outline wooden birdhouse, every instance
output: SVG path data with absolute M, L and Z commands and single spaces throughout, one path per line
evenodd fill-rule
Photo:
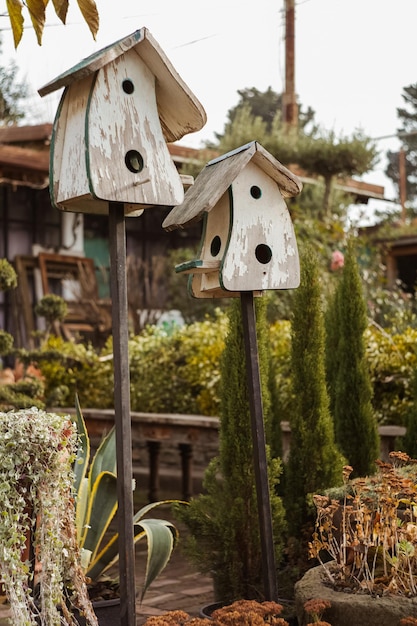
M 184 202 L 172 210 L 162 224 L 166 230 L 182 228 L 203 218 L 203 231 L 199 259 L 176 266 L 176 271 L 192 274 L 189 284 L 192 295 L 197 298 L 237 296 L 241 292 L 296 288 L 299 284 L 300 276 L 298 250 L 291 218 L 284 198 L 296 196 L 302 189 L 301 181 L 271 155 L 258 142 L 253 142 L 208 163 L 197 178 L 194 185 L 186 192 Z
M 52 202 L 58 208 L 70 211 L 92 213 L 108 213 L 108 202 L 125 203 L 125 214 L 132 215 L 136 210 L 156 206 L 173 206 L 182 202 L 184 195 L 183 184 L 169 153 L 167 144 L 203 127 L 206 120 L 205 110 L 180 77 L 147 29 L 143 28 L 85 59 L 39 90 L 41 97 L 65 86 L 54 122 L 51 151 L 50 184 Z

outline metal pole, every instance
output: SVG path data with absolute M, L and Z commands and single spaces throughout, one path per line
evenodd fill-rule
M 271 510 L 269 489 L 262 400 L 257 340 L 256 331 L 256 319 L 253 292 L 241 292 L 241 307 L 246 358 L 248 392 L 251 416 L 251 421 L 255 475 L 260 529 L 264 592 L 266 599 L 272 601 L 278 601 L 278 596 Z
M 135 597 L 135 553 L 134 546 L 132 468 L 132 441 L 131 426 L 129 360 L 128 355 L 128 314 L 126 268 L 126 240 L 124 207 L 122 203 L 111 202 L 109 206 L 110 277 L 112 308 L 112 320 L 114 371 L 114 396 L 117 464 L 118 526 L 119 536 L 118 540 L 120 588 L 121 601 L 120 610 L 120 626 L 136 626 Z

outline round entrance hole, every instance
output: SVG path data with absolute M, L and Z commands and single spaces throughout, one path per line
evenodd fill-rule
M 266 264 L 270 262 L 272 257 L 272 251 L 270 247 L 268 245 L 264 244 L 258 244 L 260 245 L 256 246 L 255 253 L 256 259 L 257 259 L 259 263 Z
M 213 257 L 217 256 L 220 251 L 221 247 L 221 238 L 218 236 L 216 236 L 212 239 L 210 247 L 210 252 Z
M 144 166 L 144 162 L 142 156 L 138 151 L 134 150 L 129 150 L 125 156 L 125 164 L 129 171 L 133 173 L 138 173 L 142 170 Z
M 254 185 L 252 187 L 251 185 L 250 192 L 251 196 L 255 199 L 260 199 L 260 198 L 262 195 L 262 191 L 259 186 Z
M 125 93 L 130 95 L 131 94 L 134 92 L 134 86 L 133 82 L 129 79 L 125 79 L 124 81 L 123 79 L 122 86 L 123 90 Z

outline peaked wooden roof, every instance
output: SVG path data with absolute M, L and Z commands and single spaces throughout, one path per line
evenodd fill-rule
M 258 143 L 258 142 L 254 141 L 209 162 L 196 179 L 195 184 L 187 191 L 183 203 L 172 210 L 161 225 L 167 230 L 171 230 L 191 224 L 201 219 L 204 213 L 209 211 L 214 207 L 230 185 L 245 166 L 251 161 L 255 163 L 271 177 L 278 185 L 283 197 L 292 197 L 300 193 L 302 186 L 301 181 L 269 153 Z
M 134 50 L 156 77 L 156 95 L 159 115 L 165 138 L 167 142 L 175 141 L 187 134 L 201 129 L 206 124 L 206 114 L 204 108 L 179 75 L 168 58 L 148 30 L 144 27 L 104 48 L 92 54 L 38 90 L 40 95 L 44 96 L 63 87 L 67 87 L 73 83 L 91 75 L 130 50 Z

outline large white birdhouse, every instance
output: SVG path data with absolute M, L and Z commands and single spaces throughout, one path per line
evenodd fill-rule
M 39 90 L 41 97 L 65 86 L 54 122 L 51 151 L 50 186 L 53 205 L 63 210 L 91 213 L 108 213 L 108 202 L 125 203 L 125 215 L 152 206 L 174 206 L 184 200 L 183 184 L 169 153 L 167 144 L 203 127 L 206 120 L 205 110 L 177 73 L 164 53 L 146 28 L 142 28 L 87 58 Z
M 181 228 L 203 218 L 203 231 L 199 258 L 177 266 L 176 271 L 191 274 L 190 287 L 192 295 L 199 298 L 237 296 L 240 292 L 296 288 L 299 284 L 300 276 L 298 250 L 291 218 L 284 198 L 297 195 L 302 189 L 301 181 L 271 155 L 258 142 L 253 142 L 208 163 L 197 178 L 194 185 L 186 192 L 184 202 L 172 210 L 162 224 L 166 230 Z

